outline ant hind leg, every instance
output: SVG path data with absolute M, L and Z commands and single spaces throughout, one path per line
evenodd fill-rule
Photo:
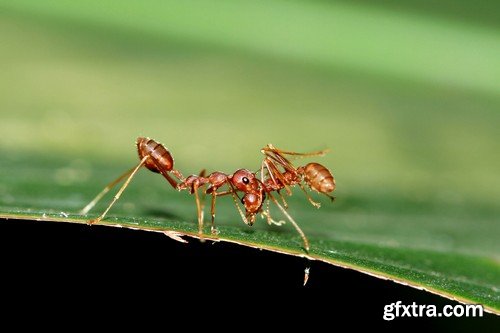
M 97 223 L 99 223 L 105 216 L 114 204 L 120 197 L 123 192 L 129 184 L 131 180 L 140 168 L 145 162 L 149 156 L 145 156 L 140 162 L 132 171 L 128 177 L 125 182 L 114 197 L 112 201 L 106 209 L 100 216 L 95 219 L 89 220 L 88 223 L 90 225 Z M 128 173 L 126 173 L 110 184 L 112 186 L 116 183 L 123 177 L 127 174 Z M 100 199 L 99 194 L 97 198 L 98 199 Z M 88 205 L 88 206 L 92 204 L 94 201 Z M 87 208 L 85 206 L 84 210 Z
M 124 173 L 104 187 L 104 189 L 90 202 L 79 212 L 80 215 L 84 215 L 88 213 L 101 199 L 105 194 L 120 182 L 127 177 L 133 172 L 136 167 L 134 167 Z

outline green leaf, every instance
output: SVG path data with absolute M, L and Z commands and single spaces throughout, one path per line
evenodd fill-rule
M 312 242 L 309 257 L 421 288 L 465 302 L 484 304 L 487 310 L 500 314 L 500 206 L 500 159 L 498 55 L 499 34 L 496 29 L 433 16 L 396 13 L 389 9 L 303 1 L 285 2 L 217 2 L 218 6 L 179 1 L 171 11 L 124 0 L 117 8 L 96 6 L 92 1 L 24 1 L 0 2 L 0 60 L 0 134 L 0 217 L 83 223 L 101 212 L 112 197 L 111 193 L 85 218 L 76 213 L 110 181 L 138 162 L 133 142 L 137 136 L 150 136 L 165 143 L 176 159 L 176 167 L 186 174 L 217 170 L 230 173 L 239 168 L 258 169 L 262 157 L 258 149 L 270 142 L 286 150 L 303 151 L 331 148 L 333 152 L 320 161 L 334 171 L 338 186 L 334 205 L 325 200 L 319 210 L 312 207 L 298 190 L 289 200 L 289 211 Z M 170 237 L 197 236 L 195 198 L 173 190 L 161 177 L 142 169 L 102 224 L 166 232 Z M 268 227 L 263 219 L 251 228 L 242 223 L 230 198 L 221 198 L 217 205 L 218 239 L 305 257 L 300 238 L 290 225 Z M 288 29 L 288 22 L 310 22 L 308 30 Z M 216 18 L 199 21 L 199 16 Z
M 289 211 L 304 229 L 311 241 L 311 250 L 308 256 L 302 249 L 302 241 L 291 226 L 267 226 L 264 220 L 259 220 L 255 227 L 247 227 L 239 218 L 230 198 L 219 198 L 217 222 L 220 233 L 217 237 L 211 236 L 207 223 L 204 236 L 208 240 L 231 242 L 247 246 L 301 256 L 364 272 L 379 277 L 424 289 L 462 302 L 483 304 L 489 311 L 498 312 L 500 305 L 500 293 L 498 288 L 500 281 L 498 261 L 483 253 L 472 254 L 459 249 L 452 251 L 437 243 L 432 246 L 421 242 L 422 233 L 428 237 L 443 237 L 439 225 L 427 224 L 418 232 L 410 221 L 417 220 L 426 223 L 416 214 L 399 214 L 395 212 L 384 217 L 387 221 L 381 223 L 378 216 L 369 217 L 354 209 L 353 200 L 368 200 L 368 198 L 340 198 L 336 204 L 325 202 L 319 211 L 300 198 L 292 197 Z M 13 155 L 3 163 L 1 173 L 10 175 L 3 183 L 4 194 L 1 198 L 4 206 L 0 208 L 0 218 L 29 220 L 84 223 L 100 214 L 111 199 L 111 194 L 97 206 L 96 213 L 85 217 L 75 213 L 81 208 L 107 183 L 124 170 L 97 162 L 78 160 L 72 162 L 36 157 L 37 165 L 33 166 L 28 163 L 34 159 Z M 161 232 L 176 240 L 181 240 L 185 236 L 197 238 L 196 209 L 193 198 L 186 193 L 179 193 L 171 188 L 160 176 L 144 169 L 136 178 L 102 224 L 106 225 Z M 381 236 L 372 231 L 363 231 L 361 237 L 351 239 L 349 229 L 360 229 L 372 223 L 378 223 L 379 232 L 384 231 L 386 241 L 375 240 Z M 454 238 L 477 236 L 465 233 L 467 226 L 456 219 L 440 216 L 441 223 L 454 223 Z M 397 205 L 412 208 L 410 202 L 401 202 Z M 393 224 L 390 219 L 400 219 L 399 225 Z M 15 202 L 9 207 L 4 204 L 10 200 Z M 279 216 L 275 208 L 273 216 Z M 389 208 L 390 204 L 385 203 L 385 208 Z M 482 234 L 483 240 L 489 238 Z

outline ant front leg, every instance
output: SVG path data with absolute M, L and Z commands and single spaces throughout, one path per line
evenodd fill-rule
M 266 218 L 268 225 L 273 225 L 281 226 L 285 224 L 286 222 L 282 220 L 278 221 L 274 220 L 271 216 L 270 211 L 270 201 L 268 198 L 266 201 L 266 209 L 262 214 L 267 217 Z
M 238 212 L 239 213 L 241 218 L 245 224 L 250 226 L 252 225 L 248 220 L 242 210 L 239 205 L 240 199 L 236 193 L 236 191 L 232 184 L 230 182 L 229 185 L 231 189 L 228 192 L 230 193 L 236 208 L 237 208 Z

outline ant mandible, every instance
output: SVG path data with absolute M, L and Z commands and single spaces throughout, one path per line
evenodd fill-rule
M 306 194 L 309 201 L 319 208 L 319 205 L 312 200 L 305 190 L 302 182 L 304 182 L 312 189 L 333 198 L 327 194 L 335 189 L 335 180 L 329 170 L 317 163 L 310 163 L 303 167 L 296 168 L 283 155 L 310 156 L 324 155 L 324 151 L 304 154 L 282 151 L 269 145 L 261 150 L 265 157 L 261 166 L 261 179 L 259 180 L 254 173 L 246 169 L 239 169 L 230 175 L 217 171 L 205 176 L 204 170 L 198 175 L 192 175 L 185 178 L 180 171 L 174 168 L 174 160 L 171 154 L 165 146 L 155 140 L 145 137 L 139 137 L 136 142 L 137 149 L 140 161 L 138 165 L 126 172 L 110 183 L 87 205 L 81 210 L 80 214 L 86 215 L 108 191 L 124 179 L 126 180 L 103 213 L 96 218 L 88 221 L 90 225 L 100 222 L 119 198 L 139 169 L 144 166 L 152 172 L 159 173 L 166 179 L 173 188 L 179 191 L 186 190 L 195 195 L 197 210 L 199 238 L 203 240 L 203 208 L 198 190 L 208 184 L 205 193 L 211 195 L 211 231 L 213 235 L 219 234 L 215 226 L 216 200 L 218 196 L 231 195 L 235 205 L 244 223 L 250 226 L 255 222 L 255 215 L 259 212 L 266 216 L 268 224 L 283 224 L 272 219 L 269 212 L 269 199 L 275 203 L 299 233 L 303 241 L 305 251 L 309 252 L 309 242 L 304 233 L 286 210 L 287 204 L 280 192 L 284 187 L 290 196 L 289 186 L 299 185 Z M 244 192 L 241 201 L 245 208 L 245 214 L 238 205 L 239 197 L 237 191 Z M 282 199 L 285 208 L 275 199 L 271 192 L 277 192 Z M 263 202 L 268 197 L 266 211 L 262 210 Z M 226 190 L 220 190 L 224 185 L 228 185 Z M 280 166 L 284 171 L 279 170 Z

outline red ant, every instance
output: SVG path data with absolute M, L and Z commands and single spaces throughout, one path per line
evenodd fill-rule
M 254 176 L 253 172 L 243 169 L 238 170 L 232 175 L 228 175 L 221 172 L 214 172 L 206 177 L 204 175 L 204 170 L 198 175 L 192 175 L 186 178 L 178 170 L 174 169 L 174 160 L 167 148 L 163 145 L 150 138 L 139 137 L 136 142 L 139 157 L 140 161 L 138 165 L 123 174 L 115 180 L 110 183 L 86 206 L 79 213 L 84 215 L 112 188 L 119 182 L 128 177 L 111 202 L 104 212 L 98 217 L 89 221 L 88 224 L 92 224 L 99 223 L 118 199 L 138 170 L 143 166 L 156 173 L 160 173 L 170 184 L 174 188 L 178 190 L 188 190 L 192 194 L 194 193 L 198 210 L 198 214 L 199 234 L 201 239 L 203 230 L 203 218 L 202 206 L 199 195 L 198 189 L 207 184 L 211 185 L 205 192 L 212 195 L 211 211 L 212 221 L 211 234 L 218 234 L 215 226 L 215 209 L 216 197 L 231 194 L 236 205 L 245 223 L 250 224 L 245 217 L 238 204 L 239 197 L 236 194 L 235 187 L 239 188 L 248 184 L 250 178 Z M 218 191 L 225 184 L 229 185 L 229 190 L 218 192 Z
M 275 203 L 294 226 L 303 239 L 305 251 L 309 251 L 309 243 L 304 233 L 293 219 L 271 194 L 272 191 L 276 191 L 282 199 L 286 208 L 286 203 L 279 191 L 284 188 L 290 193 L 289 186 L 298 185 L 305 191 L 301 181 L 306 181 L 310 188 L 327 195 L 335 189 L 335 182 L 330 172 L 324 167 L 316 163 L 311 163 L 303 167 L 295 168 L 283 155 L 313 156 L 325 154 L 321 152 L 304 154 L 282 151 L 269 145 L 261 150 L 266 156 L 261 167 L 261 180 L 257 179 L 254 173 L 246 169 L 240 169 L 229 175 L 216 171 L 205 177 L 204 169 L 199 175 L 192 175 L 186 178 L 178 170 L 174 169 L 174 159 L 168 150 L 161 144 L 150 138 L 138 137 L 136 144 L 140 161 L 138 165 L 126 172 L 106 186 L 90 203 L 81 210 L 82 215 L 86 214 L 108 191 L 125 178 L 127 178 L 104 212 L 96 218 L 88 221 L 89 224 L 99 223 L 105 216 L 121 195 L 139 169 L 144 166 L 153 172 L 159 173 L 169 182 L 171 186 L 179 191 L 186 190 L 195 195 L 198 214 L 198 230 L 200 239 L 203 239 L 203 209 L 198 190 L 208 184 L 209 186 L 204 192 L 211 195 L 211 234 L 217 234 L 218 232 L 215 227 L 215 205 L 217 196 L 231 195 L 241 217 L 246 224 L 251 226 L 255 221 L 255 214 L 262 211 L 262 202 L 268 197 Z M 280 222 L 276 222 L 269 216 L 269 200 L 265 214 L 269 224 L 283 224 Z M 245 207 L 245 215 L 238 204 L 239 197 L 237 191 L 245 192 L 241 201 Z M 227 185 L 228 189 L 219 191 L 223 185 Z M 307 195 L 310 202 L 319 207 L 311 198 Z M 264 178 L 264 169 L 267 169 L 267 178 Z M 279 170 L 278 166 L 283 168 L 283 172 Z
M 320 204 L 314 201 L 307 192 L 303 185 L 303 181 L 313 190 L 327 196 L 333 201 L 335 198 L 327 193 L 333 192 L 336 186 L 334 177 L 328 169 L 319 163 L 312 163 L 296 168 L 293 165 L 284 155 L 289 155 L 301 157 L 314 156 L 323 156 L 327 151 L 320 151 L 308 153 L 299 153 L 280 150 L 270 144 L 260 150 L 265 156 L 261 166 L 260 172 L 261 180 L 251 178 L 256 183 L 251 186 L 247 186 L 239 189 L 245 192 L 242 202 L 245 204 L 247 218 L 252 224 L 255 220 L 255 215 L 260 212 L 267 217 L 268 223 L 280 225 L 284 223 L 283 221 L 279 222 L 274 221 L 270 216 L 269 199 L 274 202 L 292 224 L 303 239 L 305 251 L 309 251 L 309 243 L 307 238 L 298 225 L 286 210 L 288 206 L 284 198 L 281 194 L 280 190 L 285 189 L 288 195 L 291 195 L 290 186 L 298 185 L 302 190 L 311 204 L 319 209 Z M 283 202 L 283 206 L 275 199 L 271 192 L 277 192 Z M 262 206 L 267 194 L 268 199 L 266 209 L 263 213 Z

